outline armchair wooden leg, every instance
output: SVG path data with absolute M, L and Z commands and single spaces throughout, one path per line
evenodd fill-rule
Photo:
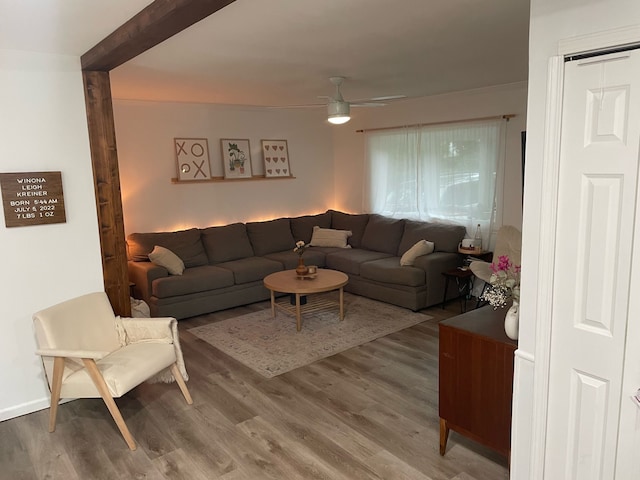
M 55 357 L 54 362 L 53 375 L 51 389 L 50 417 L 49 420 L 49 432 L 55 431 L 57 412 L 59 403 L 65 360 L 63 357 Z
M 91 378 L 98 390 L 106 405 L 109 410 L 125 441 L 131 450 L 136 450 L 136 444 L 110 392 L 94 360 L 92 359 L 83 358 L 83 362 Z
M 193 404 L 193 401 L 189 391 L 183 378 L 176 363 L 171 366 L 171 371 L 186 401 L 189 405 Z

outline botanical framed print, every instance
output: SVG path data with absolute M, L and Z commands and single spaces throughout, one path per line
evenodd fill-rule
M 177 177 L 179 181 L 184 181 L 207 180 L 211 178 L 210 163 L 208 145 L 208 141 L 204 138 L 174 138 L 174 144 L 177 166 Z
M 287 140 L 266 140 L 261 140 L 263 154 L 265 173 L 265 177 L 292 177 L 290 169 Z
M 221 149 L 225 179 L 246 178 L 252 178 L 250 144 L 248 139 L 221 139 Z

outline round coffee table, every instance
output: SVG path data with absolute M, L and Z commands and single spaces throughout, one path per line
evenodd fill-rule
M 317 293 L 339 290 L 339 302 L 340 320 L 344 320 L 344 297 L 343 288 L 348 282 L 348 276 L 341 272 L 328 269 L 318 269 L 316 275 L 311 278 L 302 278 L 297 275 L 295 270 L 287 270 L 271 274 L 264 278 L 264 284 L 271 292 L 271 299 L 272 317 L 276 317 L 276 308 L 280 308 L 287 312 L 295 314 L 297 331 L 301 331 L 301 313 L 300 296 Z M 315 301 L 310 300 L 305 307 L 305 311 L 315 311 L 336 306 L 335 302 L 325 300 Z M 275 292 L 295 294 L 295 306 L 275 302 Z

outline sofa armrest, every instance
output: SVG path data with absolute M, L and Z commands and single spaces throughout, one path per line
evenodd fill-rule
M 435 252 L 431 254 L 417 257 L 414 263 L 414 267 L 422 268 L 425 272 L 427 292 L 427 305 L 432 305 L 441 302 L 444 294 L 446 282 L 446 278 L 442 273 L 462 265 L 463 261 L 463 256 L 457 253 L 441 252 Z
M 148 305 L 151 296 L 152 288 L 152 282 L 159 278 L 167 277 L 169 274 L 167 269 L 150 262 L 140 262 L 128 261 L 128 268 L 129 280 L 135 284 L 133 288 L 135 297 L 144 300 Z
M 463 259 L 461 255 L 447 252 L 433 252 L 433 253 L 416 257 L 413 266 L 424 270 L 428 272 L 433 272 L 440 274 L 443 272 L 462 265 Z

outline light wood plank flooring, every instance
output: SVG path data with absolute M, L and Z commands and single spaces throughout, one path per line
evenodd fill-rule
M 117 401 L 139 448 L 131 453 L 122 438 L 101 399 L 76 400 L 60 406 L 56 432 L 47 432 L 48 409 L 0 423 L 0 479 L 109 479 L 219 479 L 230 480 L 293 479 L 494 480 L 508 478 L 507 460 L 451 431 L 446 456 L 439 456 L 438 397 L 438 321 L 459 314 L 459 303 L 452 300 L 444 311 L 437 306 L 422 311 L 434 319 L 272 379 L 264 378 L 186 331 L 191 327 L 270 307 L 267 301 L 179 322 L 181 342 L 190 378 L 188 384 L 195 404 L 187 406 L 176 384 L 144 384 Z

